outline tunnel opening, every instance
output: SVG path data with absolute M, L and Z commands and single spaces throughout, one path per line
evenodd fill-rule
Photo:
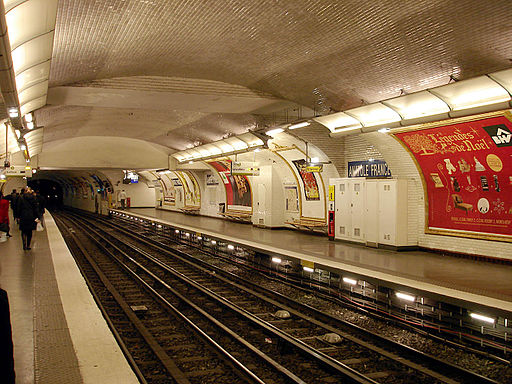
M 45 198 L 46 202 L 46 208 L 49 210 L 58 210 L 62 208 L 63 204 L 63 194 L 62 187 L 56 182 L 51 180 L 45 179 L 36 179 L 34 180 L 29 180 L 27 184 L 31 188 L 35 191 L 39 191 L 40 194 Z

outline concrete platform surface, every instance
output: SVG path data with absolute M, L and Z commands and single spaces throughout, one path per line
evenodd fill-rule
M 16 226 L 11 224 L 13 237 L 0 244 L 0 286 L 8 292 L 11 310 L 11 320 L 13 331 L 16 379 L 16 384 L 41 383 L 64 383 L 68 384 L 81 383 L 139 383 L 111 333 L 65 243 L 52 217 L 45 214 L 46 229 L 42 232 L 35 232 L 31 251 L 22 251 L 21 235 Z

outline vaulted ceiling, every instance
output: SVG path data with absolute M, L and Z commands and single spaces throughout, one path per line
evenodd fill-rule
M 58 5 L 47 105 L 36 112 L 37 125 L 44 126 L 42 153 L 51 142 L 80 137 L 110 136 L 144 140 L 164 148 L 169 152 L 270 125 L 285 119 L 292 121 L 313 114 L 325 114 L 448 83 L 450 78 L 465 79 L 511 67 L 512 56 L 512 14 L 509 0 L 451 0 L 352 0 L 336 1 L 314 0 L 236 0 L 214 1 L 164 0 L 59 0 Z

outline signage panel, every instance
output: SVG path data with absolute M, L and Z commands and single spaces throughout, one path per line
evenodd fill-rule
M 319 165 L 310 165 L 306 166 L 305 171 L 308 172 L 315 172 L 319 173 L 323 172 L 323 165 L 321 164 Z
M 391 172 L 386 162 L 382 160 L 367 160 L 363 161 L 354 161 L 348 163 L 348 177 L 357 177 L 378 178 L 391 177 Z
M 9 167 L 4 169 L 3 172 L 6 176 L 17 176 L 28 177 L 32 177 L 32 169 L 27 170 L 26 171 L 25 166 L 11 166 Z
M 242 162 L 237 162 L 233 161 L 232 163 L 231 161 L 231 174 L 234 175 L 256 176 L 259 176 L 260 172 L 260 168 L 259 167 L 255 167 L 252 163 Z

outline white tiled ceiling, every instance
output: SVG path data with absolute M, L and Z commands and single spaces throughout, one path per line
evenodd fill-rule
M 236 0 L 214 1 L 154 0 L 60 0 L 58 8 L 49 87 L 59 86 L 90 87 L 116 91 L 123 98 L 129 91 L 201 94 L 224 93 L 220 96 L 283 99 L 324 113 L 343 110 L 398 96 L 402 90 L 409 93 L 446 84 L 451 76 L 464 79 L 509 68 L 512 60 L 512 49 L 510 0 L 450 0 L 383 1 L 367 0 L 328 1 L 322 0 Z M 271 115 L 263 117 L 248 113 L 205 113 L 192 107 L 187 111 L 112 108 L 80 103 L 48 106 L 36 114 L 39 125 L 45 125 L 44 142 L 74 135 L 93 135 L 97 131 L 133 137 L 139 136 L 179 150 L 195 143 L 216 140 L 229 133 L 240 133 L 255 125 L 268 123 Z

